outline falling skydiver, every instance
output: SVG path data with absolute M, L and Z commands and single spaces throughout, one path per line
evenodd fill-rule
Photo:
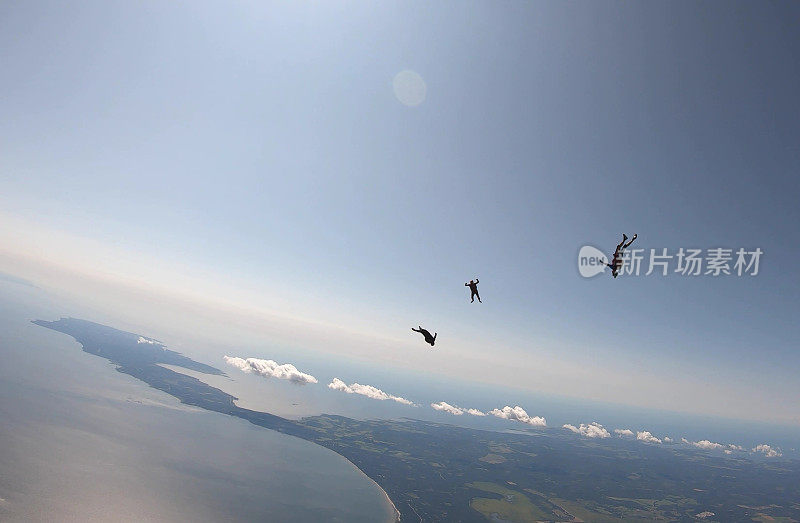
M 412 331 L 421 333 L 424 337 L 426 342 L 433 346 L 435 342 L 437 334 L 436 332 L 432 337 L 429 331 L 419 326 L 417 330 L 412 328 Z
M 469 287 L 471 292 L 471 302 L 474 302 L 476 296 L 480 304 L 482 302 L 477 289 L 477 285 L 480 281 L 476 278 L 475 280 L 472 280 L 464 285 Z
M 612 274 L 615 279 L 618 276 L 619 272 L 622 268 L 622 258 L 624 249 L 628 247 L 636 240 L 638 235 L 634 234 L 630 241 L 627 241 L 628 237 L 623 232 L 623 240 L 617 246 L 615 250 L 612 262 L 605 264 L 612 269 Z

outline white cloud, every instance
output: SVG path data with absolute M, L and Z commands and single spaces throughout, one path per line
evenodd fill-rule
M 226 363 L 247 373 L 252 372 L 266 378 L 273 377 L 279 379 L 285 379 L 297 384 L 318 383 L 318 380 L 314 376 L 301 372 L 293 364 L 279 364 L 272 360 L 268 360 L 253 358 L 244 359 L 239 357 L 230 357 L 226 355 L 224 358 Z
M 633 431 L 629 429 L 614 429 L 614 433 L 618 434 L 621 437 L 633 437 L 634 435 Z
M 648 443 L 655 443 L 659 444 L 663 442 L 658 438 L 653 435 L 648 431 L 637 431 L 637 440 L 639 440 Z
M 137 341 L 138 344 L 147 344 L 156 345 L 160 345 L 162 344 L 156 341 L 140 336 Z
M 442 401 L 437 403 L 431 403 L 431 407 L 436 410 L 440 411 L 447 412 L 454 415 L 461 415 L 465 413 L 476 416 L 485 416 L 486 414 L 478 409 L 470 408 L 469 409 L 448 404 L 448 403 Z
M 461 415 L 464 413 L 464 409 L 453 406 L 443 401 L 436 403 L 431 403 L 431 407 L 436 410 L 446 412 L 455 415 Z
M 763 453 L 767 457 L 781 457 L 783 452 L 778 448 L 774 448 L 769 445 L 765 444 L 760 444 L 750 450 L 753 452 L 759 452 Z
M 402 397 L 391 395 L 371 385 L 364 385 L 357 383 L 347 384 L 338 378 L 334 378 L 332 382 L 328 384 L 329 389 L 340 391 L 349 394 L 355 394 L 378 400 L 391 400 L 406 405 L 414 405 L 413 402 Z
M 518 406 L 513 407 L 505 406 L 501 409 L 494 408 L 488 413 L 500 418 L 510 420 L 517 421 L 535 426 L 539 426 L 543 427 L 546 426 L 546 421 L 544 417 L 530 417 L 522 407 Z
M 722 444 L 710 441 L 706 439 L 695 442 L 690 441 L 682 437 L 681 442 L 706 450 L 722 450 L 726 454 L 732 454 L 733 451 L 744 451 L 745 449 L 739 445 L 731 444 Z
M 692 445 L 699 448 L 707 450 L 718 450 L 723 448 L 723 445 L 718 443 L 712 442 L 708 440 L 700 440 L 702 441 L 693 442 Z
M 668 436 L 665 436 L 663 439 L 664 443 L 672 443 L 674 440 Z
M 610 437 L 610 433 L 600 424 L 596 422 L 593 422 L 589 424 L 582 424 L 578 427 L 568 424 L 563 425 L 563 428 L 582 435 L 583 436 L 589 438 L 606 438 Z

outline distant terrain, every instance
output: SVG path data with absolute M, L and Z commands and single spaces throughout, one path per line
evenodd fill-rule
M 359 420 L 325 414 L 294 421 L 270 414 L 237 407 L 233 396 L 189 376 L 165 368 L 160 364 L 169 364 L 209 374 L 223 374 L 220 370 L 168 350 L 155 340 L 80 319 L 63 318 L 54 322 L 35 320 L 35 324 L 70 335 L 82 345 L 84 351 L 110 360 L 122 372 L 137 378 L 187 404 L 245 419 L 251 423 L 317 443 L 347 458 L 383 488 L 397 507 L 403 521 L 617 521 L 621 520 L 734 521 L 800 521 L 800 463 L 796 460 L 754 460 L 746 457 L 720 456 L 682 447 L 654 446 L 617 439 L 598 441 L 550 430 L 507 433 L 485 431 L 413 420 Z

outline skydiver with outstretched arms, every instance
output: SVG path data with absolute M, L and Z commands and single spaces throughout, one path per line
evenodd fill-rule
M 475 301 L 476 296 L 480 304 L 482 302 L 477 289 L 477 285 L 479 282 L 478 278 L 474 279 L 476 280 L 472 280 L 464 285 L 469 287 L 471 292 L 471 303 Z
M 432 337 L 429 331 L 420 326 L 416 329 L 412 328 L 411 330 L 415 332 L 421 333 L 424 337 L 426 342 L 433 346 L 435 342 L 438 333 L 434 333 Z
M 622 258 L 624 250 L 632 244 L 636 240 L 638 235 L 635 233 L 629 242 L 627 235 L 623 233 L 623 240 L 617 246 L 611 263 L 606 263 L 606 265 L 612 269 L 612 274 L 615 279 L 617 277 L 622 267 Z

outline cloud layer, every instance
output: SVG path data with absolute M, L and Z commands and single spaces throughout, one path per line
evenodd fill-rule
M 252 372 L 263 377 L 270 378 L 284 379 L 299 384 L 318 383 L 318 380 L 312 375 L 301 372 L 293 364 L 279 364 L 273 360 L 268 360 L 253 358 L 244 359 L 239 357 L 231 357 L 226 355 L 224 358 L 226 363 L 247 373 Z
M 500 418 L 515 421 L 517 421 L 535 426 L 544 427 L 546 426 L 546 421 L 544 417 L 530 417 L 522 407 L 518 406 L 513 407 L 505 406 L 501 409 L 495 408 L 488 413 Z
M 596 422 L 591 422 L 593 423 L 587 424 L 581 423 L 579 427 L 575 427 L 574 425 L 568 424 L 563 425 L 563 428 L 582 435 L 583 436 L 589 438 L 606 438 L 610 437 L 610 433 L 600 424 Z
M 356 383 L 348 385 L 339 378 L 334 378 L 332 382 L 327 385 L 330 389 L 352 394 L 361 395 L 372 399 L 381 400 L 391 400 L 406 405 L 414 405 L 413 402 L 402 397 L 391 395 L 373 386 Z
M 233 357 L 225 355 L 224 359 L 226 363 L 247 373 L 254 373 L 262 377 L 288 380 L 298 384 L 319 383 L 315 376 L 299 371 L 293 364 L 279 364 L 273 360 Z M 492 415 L 499 418 L 522 423 L 536 427 L 547 427 L 546 418 L 539 416 L 531 416 L 519 405 L 512 407 L 508 405 L 485 412 L 477 409 L 461 407 L 440 401 L 429 405 L 435 410 L 457 416 L 467 414 L 475 416 Z M 389 400 L 405 405 L 416 406 L 413 402 L 405 398 L 387 393 L 376 387 L 357 383 L 347 384 L 337 377 L 328 384 L 328 388 L 350 394 L 355 394 L 378 400 Z M 598 438 L 602 439 L 611 437 L 611 433 L 600 422 L 591 422 L 578 425 L 564 424 L 562 428 L 587 438 Z M 679 440 L 684 444 L 705 450 L 720 451 L 731 455 L 734 451 L 747 452 L 744 447 L 734 444 L 722 444 L 705 439 L 697 441 L 691 441 L 683 437 Z M 618 436 L 633 438 L 644 443 L 654 444 L 671 443 L 676 441 L 666 436 L 660 439 L 648 431 L 636 431 L 616 428 L 612 432 Z M 759 453 L 768 458 L 782 457 L 782 449 L 765 444 L 759 444 L 749 450 L 753 453 Z M 142 344 L 161 345 L 160 342 L 140 336 L 136 342 Z

